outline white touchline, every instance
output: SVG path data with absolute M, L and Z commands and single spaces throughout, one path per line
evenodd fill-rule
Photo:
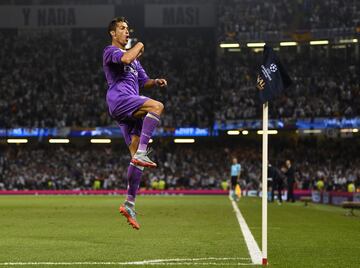
M 196 266 L 222 266 L 220 267 L 227 266 L 247 266 L 256 265 L 252 263 L 240 263 L 238 262 L 230 263 L 204 262 L 196 263 L 198 262 L 170 262 L 168 263 L 154 263 L 142 264 L 145 265 L 152 265 L 157 266 L 161 265 L 166 266 L 176 265 L 177 266 L 181 265 Z
M 62 263 L 60 262 L 56 263 L 48 262 L 44 262 L 38 263 L 35 262 L 31 263 L 1 263 L 0 265 L 13 266 L 39 266 L 43 265 L 50 266 L 62 266 L 83 265 L 87 265 L 85 266 L 94 265 L 107 265 L 130 266 L 139 266 L 143 265 L 150 266 L 177 266 L 181 265 L 188 266 L 222 266 L 220 267 L 229 266 L 251 266 L 256 264 L 250 263 L 241 263 L 237 262 L 231 263 L 227 263 L 205 262 L 199 262 L 201 263 L 193 262 L 180 262 L 158 263 L 119 263 L 113 262 L 115 263 L 109 262 L 76 262 L 72 263 L 72 262 L 67 263 L 67 262 Z
M 262 264 L 262 254 L 248 226 L 239 209 L 235 201 L 231 201 L 238 221 L 248 249 L 251 259 L 253 264 Z
M 212 260 L 250 260 L 250 258 L 244 257 L 206 257 L 202 258 L 186 258 L 182 259 L 178 258 L 168 259 L 163 259 L 145 260 L 140 262 L 149 263 L 153 263 L 166 262 L 170 262 L 189 261 L 193 261 Z
M 242 257 L 206 257 L 204 258 L 186 258 L 182 259 L 178 258 L 170 259 L 159 259 L 138 261 L 122 262 L 8 262 L 0 263 L 0 266 L 33 266 L 50 265 L 57 266 L 64 265 L 62 266 L 81 265 L 117 265 L 122 266 L 129 265 L 133 266 L 148 265 L 204 265 L 225 266 L 229 266 L 230 265 L 235 266 L 252 265 L 252 263 L 246 262 L 236 262 L 241 260 L 246 261 L 246 260 L 250 261 L 250 258 Z M 224 260 L 233 261 L 228 263 L 220 262 L 198 262 L 201 261 L 211 261 L 209 260 L 216 261 L 226 261 Z

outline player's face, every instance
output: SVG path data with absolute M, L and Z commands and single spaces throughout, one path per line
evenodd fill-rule
M 117 26 L 115 30 L 115 33 L 113 37 L 118 43 L 125 47 L 128 42 L 129 38 L 129 28 L 126 22 L 119 22 L 118 21 Z

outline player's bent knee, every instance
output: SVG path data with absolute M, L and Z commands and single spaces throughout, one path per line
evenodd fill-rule
M 158 107 L 161 112 L 161 114 L 164 110 L 164 106 L 163 103 L 159 102 L 158 105 L 159 103 L 159 107 Z
M 157 113 L 155 114 L 161 115 L 161 113 L 162 113 L 164 109 L 164 105 L 160 102 L 156 101 L 152 108 L 152 112 Z

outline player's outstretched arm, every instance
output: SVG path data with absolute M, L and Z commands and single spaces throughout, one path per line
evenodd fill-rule
M 144 52 L 144 45 L 142 42 L 138 42 L 137 44 L 130 49 L 124 53 L 122 57 L 121 58 L 121 62 L 125 64 L 129 64 L 135 60 L 138 56 Z
M 165 79 L 161 78 L 156 78 L 158 79 L 151 79 L 147 80 L 145 84 L 144 83 L 144 88 L 146 89 L 151 88 L 156 86 L 161 87 L 166 87 L 167 85 L 167 81 Z

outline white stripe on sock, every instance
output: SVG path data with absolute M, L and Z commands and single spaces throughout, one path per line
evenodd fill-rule
M 146 117 L 148 117 L 154 119 L 158 121 L 160 121 L 160 119 L 154 115 L 150 113 L 147 113 Z
M 129 164 L 137 168 L 142 171 L 144 170 L 144 167 L 131 163 Z

